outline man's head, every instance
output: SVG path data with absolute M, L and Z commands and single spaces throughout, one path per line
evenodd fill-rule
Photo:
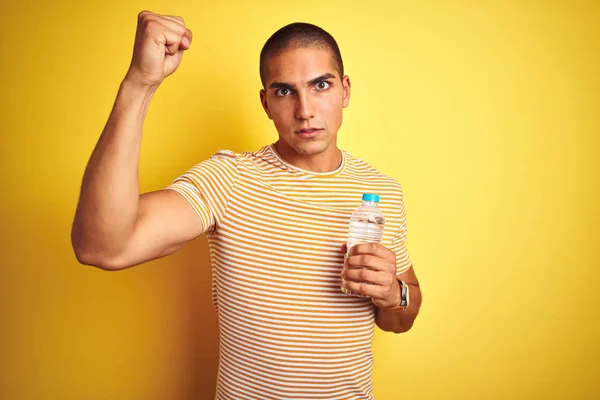
M 300 48 L 309 48 L 325 50 L 330 52 L 333 65 L 337 72 L 340 78 L 344 76 L 344 71 L 343 62 L 339 48 L 334 38 L 327 32 L 321 28 L 315 25 L 306 23 L 292 23 L 280 29 L 269 38 L 261 50 L 260 59 L 260 75 L 263 88 L 266 88 L 266 64 L 269 57 L 278 55 L 285 51 Z
M 280 137 L 280 146 L 301 156 L 309 156 L 329 151 L 331 155 L 337 153 L 335 139 L 342 120 L 342 109 L 348 106 L 350 94 L 350 82 L 348 77 L 343 75 L 343 63 L 337 43 L 331 35 L 317 26 L 305 23 L 293 23 L 282 28 L 273 34 L 265 44 L 260 54 L 260 72 L 263 88 L 260 93 L 262 104 L 269 118 L 273 120 Z M 315 132 L 303 132 L 302 129 L 317 128 Z

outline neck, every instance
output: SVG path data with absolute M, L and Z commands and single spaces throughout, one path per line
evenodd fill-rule
M 342 160 L 342 155 L 340 151 L 334 143 L 321 153 L 310 155 L 305 155 L 299 154 L 287 146 L 283 145 L 281 141 L 277 141 L 274 145 L 275 149 L 280 156 L 284 160 L 288 163 L 298 168 L 317 173 L 324 173 L 333 171 L 340 167 Z

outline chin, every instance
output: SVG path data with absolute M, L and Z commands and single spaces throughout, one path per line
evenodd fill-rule
M 292 147 L 297 153 L 304 156 L 308 156 L 320 154 L 327 150 L 330 143 L 318 141 L 313 142 L 302 142 L 298 143 L 298 142 L 294 143 Z

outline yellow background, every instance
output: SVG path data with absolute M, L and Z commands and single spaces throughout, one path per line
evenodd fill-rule
M 599 233 L 600 35 L 598 2 L 544 1 L 507 2 L 283 1 L 108 1 L 4 2 L 0 9 L 1 98 L 0 103 L 0 399 L 209 399 L 213 396 L 217 362 L 216 318 L 210 304 L 210 274 L 205 238 L 172 256 L 114 274 L 78 264 L 70 248 L 69 233 L 84 167 L 103 127 L 130 60 L 137 14 L 142 9 L 183 16 L 194 33 L 194 42 L 177 73 L 166 80 L 154 98 L 147 117 L 140 170 L 141 191 L 163 188 L 175 177 L 219 149 L 252 150 L 276 140 L 276 132 L 259 105 L 258 54 L 265 40 L 277 29 L 293 20 L 320 24 L 337 38 L 353 85 L 351 102 L 338 138 L 340 146 L 399 180 L 404 187 L 409 221 L 409 249 L 425 295 L 421 313 L 412 331 L 399 335 L 377 332 L 375 340 L 375 391 L 377 399 L 591 399 L 600 397 Z

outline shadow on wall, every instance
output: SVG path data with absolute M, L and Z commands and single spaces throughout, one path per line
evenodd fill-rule
M 172 269 L 181 274 L 176 280 L 177 288 L 174 293 L 179 293 L 180 301 L 176 302 L 180 309 L 176 310 L 181 326 L 173 331 L 173 343 L 177 343 L 178 351 L 182 356 L 181 363 L 177 368 L 179 375 L 175 380 L 179 386 L 175 391 L 180 395 L 179 399 L 205 399 L 214 398 L 218 363 L 218 332 L 217 315 L 212 305 L 211 269 L 207 238 L 203 237 L 185 246 L 177 252 L 165 259 Z

